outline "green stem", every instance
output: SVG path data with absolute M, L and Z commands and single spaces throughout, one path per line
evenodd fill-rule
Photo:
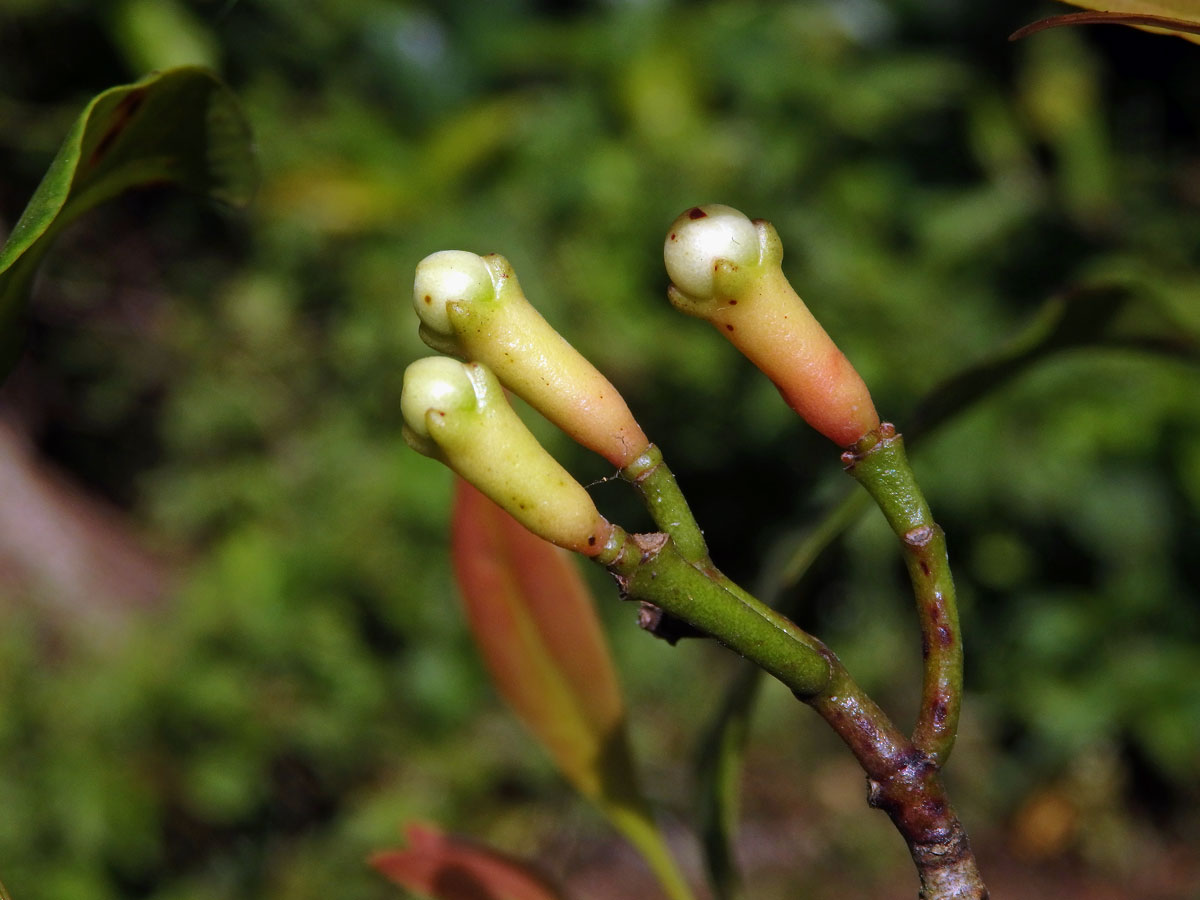
M 659 531 L 670 535 L 680 555 L 692 563 L 708 562 L 709 554 L 703 535 L 674 477 L 657 446 L 651 443 L 642 454 L 620 472 L 622 478 L 632 484 L 639 493 Z
M 902 542 L 905 560 L 914 591 L 921 631 L 924 673 L 921 703 L 913 738 L 914 745 L 939 769 L 947 761 L 956 737 L 963 691 L 963 652 L 954 585 L 950 571 L 943 531 L 934 520 L 904 453 L 903 438 L 886 422 L 842 456 L 848 472 L 861 483 L 883 512 L 892 529 Z
M 674 476 L 656 445 L 650 444 L 644 453 L 621 471 L 621 477 L 632 484 L 639 493 L 659 531 L 669 535 L 679 555 L 702 571 L 705 575 L 782 629 L 789 632 L 803 643 L 809 637 L 786 618 L 732 581 L 712 563 L 704 537 Z
M 626 598 L 647 602 L 707 633 L 779 679 L 799 696 L 809 696 L 821 690 L 829 678 L 829 665 L 822 652 L 823 645 L 790 621 L 756 601 L 753 606 L 743 600 L 744 591 L 733 592 L 705 570 L 687 561 L 667 534 L 630 535 L 617 527 L 604 550 L 595 559 L 610 571 Z
M 821 715 L 850 748 L 868 775 L 870 804 L 887 812 L 907 843 L 921 879 L 923 900 L 981 900 L 987 896 L 965 833 L 948 799 L 935 760 L 901 733 L 876 704 L 857 685 L 832 651 L 780 615 L 763 616 L 763 604 L 750 605 L 719 583 L 680 554 L 668 534 L 630 535 L 618 529 L 596 559 L 616 578 L 625 599 L 647 602 L 707 633 L 772 674 Z
M 782 552 L 775 553 L 775 562 L 769 565 L 761 581 L 759 588 L 766 602 L 773 606 L 788 588 L 796 587 L 827 551 L 861 516 L 870 506 L 869 498 L 861 492 L 851 489 L 851 493 L 842 498 L 800 542 Z M 795 610 L 782 603 L 784 614 L 795 614 Z
M 726 692 L 722 710 L 698 743 L 696 770 L 699 836 L 704 848 L 704 857 L 714 898 L 718 900 L 734 900 L 740 889 L 740 876 L 733 854 L 733 839 L 739 818 L 740 779 L 744 749 L 748 740 L 755 697 L 762 685 L 761 670 L 751 665 L 741 666 L 730 691 Z
M 926 663 L 921 709 L 912 739 L 905 737 L 851 677 L 835 654 L 811 635 L 728 579 L 712 564 L 703 537 L 673 477 L 654 445 L 621 474 L 637 487 L 662 534 L 630 535 L 618 528 L 596 561 L 606 566 L 617 581 L 625 598 L 646 602 L 714 637 L 784 683 L 823 717 L 850 748 L 868 775 L 870 804 L 887 812 L 905 839 L 921 879 L 921 897 L 930 900 L 987 897 L 965 831 L 949 803 L 939 772 L 954 743 L 962 692 L 962 655 L 956 608 L 943 537 L 918 488 L 894 428 L 884 424 L 843 457 L 847 467 L 866 488 L 902 540 L 921 622 Z M 861 501 L 849 500 L 819 539 L 818 546 L 831 540 L 855 514 Z M 726 896 L 735 888 L 731 871 L 713 880 Z
M 609 813 L 615 825 L 637 850 L 649 866 L 670 900 L 695 900 L 695 896 L 682 873 L 664 838 L 648 812 L 636 811 L 626 815 L 620 808 Z

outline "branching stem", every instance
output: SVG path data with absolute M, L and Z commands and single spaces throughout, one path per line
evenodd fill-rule
M 903 545 L 921 621 L 926 664 L 921 709 L 912 739 L 905 736 L 851 677 L 834 652 L 787 618 L 730 581 L 712 564 L 701 533 L 660 454 L 654 446 L 621 474 L 637 486 L 662 533 L 633 536 L 618 528 L 596 560 L 613 574 L 625 598 L 648 603 L 728 646 L 780 680 L 824 718 L 850 748 L 868 776 L 869 804 L 886 812 L 905 839 L 918 870 L 923 900 L 983 900 L 988 897 L 964 830 L 948 799 L 939 773 L 955 738 L 962 691 L 962 652 L 954 594 L 942 532 L 933 520 L 904 455 L 902 441 L 892 425 L 884 425 L 863 439 L 844 458 L 848 468 L 880 506 Z
M 652 519 L 660 531 L 670 535 L 680 554 L 691 563 L 704 563 L 708 561 L 709 553 L 701 530 L 696 522 L 688 504 L 664 459 L 660 449 L 654 444 L 649 444 L 644 452 L 620 472 L 621 477 L 633 485 L 640 495 Z
M 949 801 L 937 765 L 894 726 L 883 711 L 863 691 L 830 651 L 831 677 L 825 691 L 804 700 L 819 713 L 849 747 L 868 776 L 868 803 L 887 813 L 906 842 L 918 872 L 921 900 L 985 900 L 988 896 L 965 830 Z
M 651 604 L 707 634 L 759 665 L 801 696 L 810 696 L 820 691 L 829 680 L 829 665 L 822 651 L 824 646 L 789 620 L 759 604 L 751 605 L 743 600 L 744 591 L 731 592 L 723 582 L 725 576 L 715 577 L 712 570 L 694 565 L 679 552 L 669 534 L 631 535 L 616 527 L 611 539 L 595 560 L 609 569 L 625 598 Z

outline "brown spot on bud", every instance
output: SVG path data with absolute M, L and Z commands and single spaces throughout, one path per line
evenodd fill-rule
M 589 546 L 595 546 L 597 541 L 596 535 L 589 535 L 587 542 Z
M 707 217 L 707 214 L 700 207 L 695 207 L 688 211 L 688 219 L 695 220 Z
M 727 331 L 732 332 L 736 329 L 735 328 L 732 324 L 726 324 L 725 327 Z
M 675 241 L 677 238 L 676 233 L 673 232 L 669 234 L 669 240 Z
M 430 294 L 426 294 L 424 297 L 424 301 L 427 305 L 432 303 L 432 298 Z
M 739 304 L 737 303 L 739 302 L 735 299 L 729 301 L 729 305 L 731 306 Z

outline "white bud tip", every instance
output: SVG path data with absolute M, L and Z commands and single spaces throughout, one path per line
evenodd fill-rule
M 427 413 L 432 410 L 443 413 L 453 410 L 464 410 L 476 408 L 478 392 L 468 366 L 460 361 L 446 357 L 427 357 L 410 364 L 405 371 L 401 396 L 401 411 L 404 422 L 411 431 L 422 438 L 430 438 L 426 420 Z
M 466 251 L 447 250 L 433 253 L 418 263 L 414 284 L 413 303 L 421 321 L 430 329 L 440 334 L 449 335 L 452 331 L 446 304 L 457 302 L 469 303 L 475 301 L 495 298 L 495 288 L 491 271 L 482 256 Z
M 752 221 L 737 209 L 718 204 L 711 204 L 692 208 L 680 215 L 672 225 L 664 245 L 664 258 L 668 274 L 673 284 L 685 294 L 698 298 L 710 298 L 714 292 L 714 267 L 718 260 L 727 260 L 736 264 L 750 264 L 758 261 L 760 252 L 758 231 Z

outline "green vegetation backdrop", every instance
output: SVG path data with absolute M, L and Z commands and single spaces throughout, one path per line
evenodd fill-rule
M 776 224 L 786 247 L 785 270 L 873 388 L 880 411 L 902 427 L 923 392 L 1012 336 L 1054 292 L 1104 278 L 1133 287 L 1193 327 L 1200 324 L 1200 47 L 1122 28 L 1048 32 L 1013 46 L 1005 35 L 1049 9 L 1030 2 L 803 0 L 799 2 L 248 0 L 8 0 L 0 11 L 0 235 L 11 228 L 74 116 L 93 93 L 169 64 L 207 62 L 239 93 L 255 130 L 263 176 L 256 206 L 236 215 L 166 191 L 145 191 L 91 214 L 60 240 L 37 287 L 26 354 L 4 393 L 3 416 L 82 491 L 111 505 L 168 582 L 139 607 L 61 603 L 55 585 L 17 566 L 0 580 L 0 874 L 16 899 L 387 898 L 396 892 L 362 863 L 368 851 L 394 844 L 399 821 L 428 818 L 548 862 L 560 876 L 594 865 L 612 838 L 567 790 L 495 701 L 465 635 L 446 564 L 447 473 L 402 445 L 398 399 L 403 366 L 425 353 L 408 303 L 415 262 L 438 248 L 504 252 L 534 303 L 618 384 L 649 433 L 667 452 L 724 569 L 744 581 L 848 487 L 829 445 L 796 422 L 769 385 L 704 325 L 670 310 L 659 248 L 677 212 L 700 201 L 729 203 Z M 1194 365 L 1116 350 L 1073 353 L 1046 365 L 927 440 L 913 461 L 949 540 L 962 594 L 969 686 L 962 742 L 948 774 L 984 867 L 1071 860 L 1118 879 L 1135 860 L 1200 838 L 1200 393 Z M 747 815 L 761 826 L 760 897 L 778 881 L 813 895 L 852 866 L 859 884 L 904 863 L 904 850 L 816 719 L 774 686 L 765 697 L 748 785 Z M 856 528 L 805 596 L 803 618 L 902 720 L 915 705 L 919 661 L 916 629 L 890 533 L 873 518 Z M 735 661 L 694 641 L 672 649 L 640 633 L 607 584 L 597 585 L 633 707 L 633 732 L 669 820 L 690 816 L 687 758 Z M 586 482 L 612 473 L 532 419 L 538 435 Z M 597 502 L 624 525 L 645 526 L 618 486 L 594 485 Z

